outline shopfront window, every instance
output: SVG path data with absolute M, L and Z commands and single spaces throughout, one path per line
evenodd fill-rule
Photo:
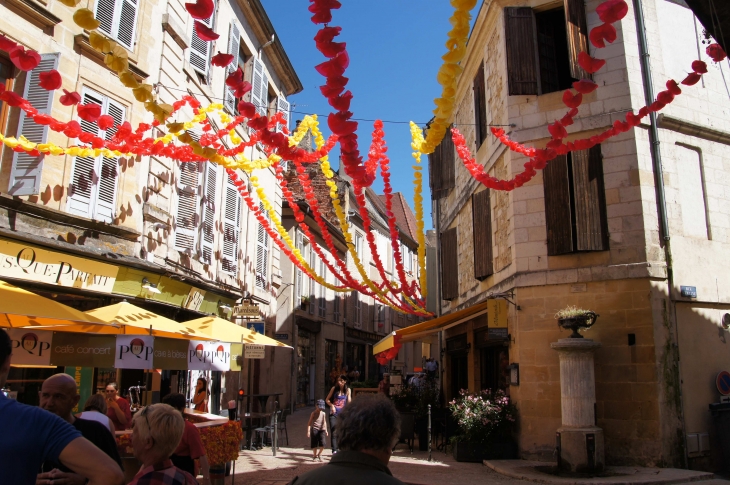
M 316 356 L 315 349 L 315 335 L 306 330 L 300 329 L 298 331 L 297 356 L 297 400 L 296 402 L 298 406 L 306 406 L 313 402 L 314 388 L 314 381 Z

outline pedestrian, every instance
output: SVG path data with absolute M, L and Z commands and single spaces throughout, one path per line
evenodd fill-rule
M 107 415 L 112 421 L 116 430 L 123 430 L 131 428 L 132 418 L 131 410 L 129 402 L 118 394 L 118 386 L 116 382 L 109 382 L 105 388 L 107 408 L 108 406 Z
M 103 395 L 97 393 L 89 397 L 84 405 L 83 412 L 76 415 L 76 417 L 87 420 L 97 421 L 105 426 L 114 436 L 115 430 L 113 422 L 107 415 L 108 408 Z
M 185 425 L 181 413 L 167 404 L 159 403 L 147 406 L 135 414 L 131 441 L 134 455 L 142 464 L 141 469 L 128 485 L 197 485 L 195 478 L 190 474 L 174 466 L 170 457 L 176 449 L 184 433 Z
M 348 377 L 350 382 L 355 382 L 359 380 L 360 373 L 357 368 L 358 367 L 354 367 L 353 370 L 348 373 Z
M 436 364 L 434 359 L 429 357 L 426 361 L 425 366 L 424 366 L 426 371 L 428 380 L 431 381 L 435 380 L 436 376 Z
M 192 401 L 194 405 L 194 410 L 206 413 L 208 412 L 209 391 L 208 391 L 207 380 L 203 377 L 199 377 L 197 380 L 195 394 Z
M 74 378 L 63 372 L 50 377 L 43 382 L 39 395 L 41 408 L 54 414 L 73 426 L 83 436 L 117 463 L 120 470 L 122 469 L 122 463 L 118 452 L 114 435 L 102 424 L 96 421 L 77 418 L 73 414 L 73 408 L 77 406 L 80 398 Z M 41 472 L 38 476 L 37 483 L 44 483 L 43 480 L 51 480 L 55 483 L 85 483 L 85 478 L 55 460 L 48 460 L 41 466 Z
M 191 474 L 194 478 L 198 474 L 195 468 L 195 460 L 199 460 L 200 466 L 200 470 L 207 484 L 210 478 L 209 464 L 207 458 L 206 451 L 203 445 L 198 428 L 191 422 L 184 420 L 185 429 L 179 444 L 171 456 L 171 460 L 176 467 Z M 186 406 L 186 400 L 184 395 L 177 393 L 171 393 L 163 398 L 162 402 L 169 405 L 179 411 L 184 418 L 184 410 Z
M 405 485 L 401 481 L 393 477 L 387 466 L 391 457 L 392 449 L 400 435 L 400 417 L 391 400 L 379 395 L 361 395 L 342 410 L 337 419 L 336 435 L 341 449 L 327 464 L 296 477 L 291 481 L 289 485 L 317 485 L 325 483 L 329 485 Z
M 0 440 L 0 471 L 2 482 L 15 485 L 50 484 L 52 479 L 37 481 L 37 475 L 43 462 L 47 460 L 58 461 L 81 476 L 90 485 L 122 485 L 124 480 L 123 472 L 112 459 L 86 439 L 71 425 L 59 417 L 41 408 L 22 404 L 0 393 L 0 429 L 2 433 Z M 0 389 L 5 386 L 10 369 L 12 348 L 10 338 L 4 330 L 0 329 Z
M 325 418 L 325 401 L 321 399 L 317 401 L 317 405 L 315 409 L 311 414 L 307 426 L 307 437 L 310 438 L 310 444 L 313 454 L 313 461 L 317 460 L 321 462 L 321 457 L 325 444 L 325 436 L 328 436 Z
M 327 395 L 326 402 L 330 409 L 330 415 L 329 415 L 331 439 L 330 438 L 332 452 L 337 454 L 338 448 L 338 444 L 335 436 L 336 422 L 337 424 L 336 418 L 343 408 L 351 402 L 351 391 L 347 385 L 347 378 L 344 374 L 339 376 L 336 382 Z
M 378 391 L 380 393 L 384 394 L 385 396 L 389 396 L 390 394 L 390 378 L 388 373 L 384 373 L 383 375 L 383 379 L 379 382 Z

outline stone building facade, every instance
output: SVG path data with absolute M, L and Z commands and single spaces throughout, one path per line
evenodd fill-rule
M 521 457 L 552 459 L 557 428 L 561 425 L 559 358 L 549 343 L 568 336 L 555 325 L 554 312 L 571 304 L 598 312 L 597 325 L 585 334 L 603 345 L 596 353 L 596 422 L 604 431 L 607 463 L 718 469 L 719 443 L 707 406 L 720 396 L 714 386 L 715 375 L 730 363 L 723 318 L 730 310 L 726 255 L 730 249 L 728 117 L 727 66 L 712 64 L 704 53 L 702 27 L 680 0 L 642 0 L 654 93 L 661 91 L 669 78 L 681 81 L 698 55 L 711 65 L 701 84 L 686 88 L 657 120 L 660 161 L 652 158 L 649 121 L 602 144 L 599 149 L 554 160 L 530 182 L 510 193 L 486 189 L 470 176 L 447 139 L 430 159 L 435 225 L 438 232 L 441 263 L 441 313 L 446 314 L 471 307 L 495 293 L 513 293 L 508 314 L 509 339 L 490 340 L 485 315 L 445 330 L 444 389 L 448 400 L 462 387 L 474 391 L 491 385 L 507 389 L 519 410 L 518 440 Z M 561 94 L 577 78 L 567 40 L 570 35 L 583 35 L 600 23 L 595 10 L 600 1 L 574 2 L 494 0 L 482 2 L 472 31 L 458 86 L 454 124 L 465 136 L 472 153 L 493 177 L 512 178 L 528 159 L 505 148 L 487 131 L 490 125 L 504 126 L 513 140 L 542 148 L 549 139 L 547 125 L 566 113 Z M 631 6 L 627 16 L 617 24 L 618 40 L 604 49 L 588 48 L 591 55 L 608 61 L 593 78 L 600 88 L 586 96 L 566 141 L 584 138 L 605 130 L 629 111 L 646 105 L 635 10 Z M 519 383 L 510 385 L 508 363 L 519 367 Z M 566 27 L 565 10 L 586 12 Z M 656 196 L 663 186 L 665 204 Z M 663 167 L 663 176 L 656 177 L 656 166 Z M 669 224 L 662 230 L 663 212 Z

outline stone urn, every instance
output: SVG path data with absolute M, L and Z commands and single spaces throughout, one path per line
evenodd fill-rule
M 586 311 L 579 315 L 561 318 L 558 318 L 558 325 L 562 328 L 572 330 L 572 333 L 569 338 L 584 338 L 579 332 L 579 330 L 592 327 L 595 323 L 599 315 L 592 311 Z

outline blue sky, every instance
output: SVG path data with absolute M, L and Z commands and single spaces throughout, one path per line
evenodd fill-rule
M 342 26 L 342 32 L 334 41 L 346 42 L 351 64 L 345 74 L 350 80 L 347 87 L 354 95 L 350 110 L 354 113 L 354 118 L 362 120 L 383 120 L 391 166 L 393 190 L 402 192 L 413 209 L 413 173 L 408 120 L 424 125 L 432 116 L 433 100 L 440 95 L 441 87 L 436 81 L 436 73 L 442 62 L 440 58 L 445 52 L 446 33 L 450 30 L 449 18 L 453 11 L 448 0 L 341 0 L 342 8 L 333 11 L 331 26 Z M 308 0 L 261 0 L 304 87 L 302 92 L 288 98 L 292 105 L 292 123 L 310 113 L 320 114 L 320 125 L 326 135 L 330 134 L 326 124 L 326 115 L 333 110 L 318 90 L 325 80 L 313 67 L 326 60 L 316 49 L 313 38 L 321 26 L 311 23 Z M 432 228 L 427 158 L 423 156 L 424 190 L 424 209 L 426 228 Z M 359 121 L 358 134 L 361 152 L 367 156 L 373 126 L 373 121 Z M 382 193 L 382 180 L 379 176 L 373 187 L 378 193 Z M 336 166 L 337 157 L 332 157 L 332 163 Z M 395 120 L 402 123 L 386 123 Z

